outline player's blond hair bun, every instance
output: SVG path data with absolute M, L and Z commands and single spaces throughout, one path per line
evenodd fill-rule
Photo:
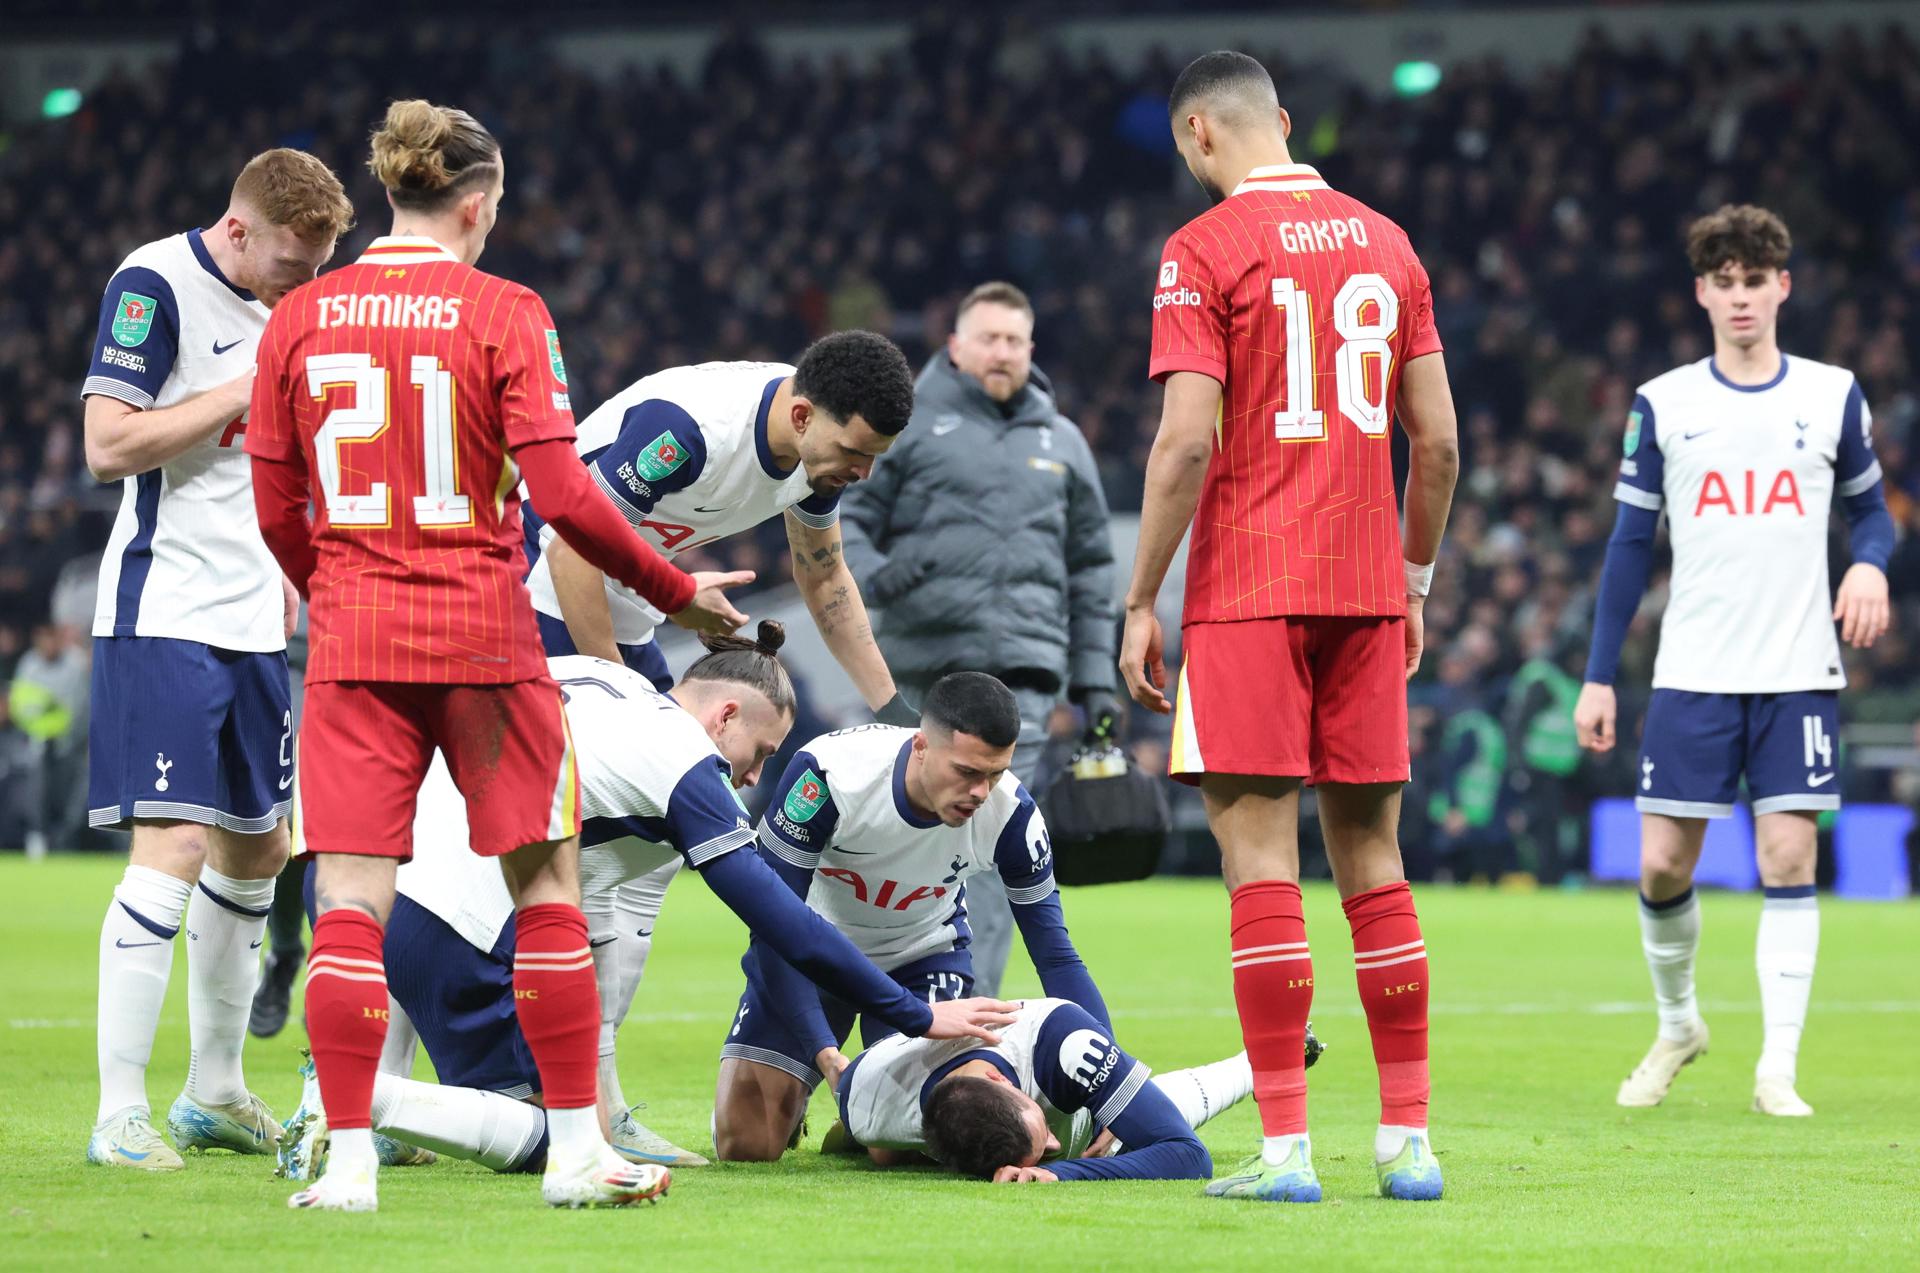
M 368 168 L 389 192 L 398 207 L 430 209 L 475 186 L 490 183 L 498 170 L 500 149 L 492 135 L 467 112 L 416 98 L 391 102 L 381 127 L 372 136 Z

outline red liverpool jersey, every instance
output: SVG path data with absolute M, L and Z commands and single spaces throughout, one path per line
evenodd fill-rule
M 541 298 L 527 288 L 469 267 L 430 239 L 383 237 L 356 261 L 298 289 L 275 308 L 261 341 L 245 449 L 254 456 L 306 464 L 312 488 L 317 566 L 310 582 L 308 680 L 510 684 L 546 674 L 545 660 L 527 590 L 513 447 L 548 439 L 574 439 L 574 425 L 556 331 Z
M 1428 277 L 1400 228 L 1356 200 L 1333 190 L 1308 166 L 1256 168 L 1233 194 L 1177 231 L 1165 247 L 1153 301 L 1152 378 L 1188 370 L 1213 377 L 1223 384 L 1222 413 L 1191 536 L 1184 623 L 1307 615 L 1358 616 L 1405 614 L 1405 592 L 1398 505 L 1392 477 L 1390 427 L 1402 368 L 1407 360 L 1439 351 Z

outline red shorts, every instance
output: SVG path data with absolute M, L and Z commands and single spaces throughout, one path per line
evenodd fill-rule
M 320 682 L 307 685 L 296 757 L 292 830 L 294 852 L 344 853 L 410 859 L 417 797 L 437 746 L 466 801 L 472 851 L 494 857 L 528 844 L 567 838 L 580 830 L 578 771 L 558 685 L 544 677 L 507 685 L 370 682 Z
M 1184 655 L 1177 690 L 1169 772 L 1176 779 L 1194 785 L 1206 773 L 1300 777 L 1317 784 L 1405 782 L 1410 777 L 1404 618 L 1350 618 L 1305 616 L 1191 624 L 1183 628 Z

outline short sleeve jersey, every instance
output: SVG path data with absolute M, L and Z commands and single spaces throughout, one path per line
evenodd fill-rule
M 431 239 L 378 238 L 357 261 L 297 289 L 278 306 L 263 338 L 246 449 L 262 459 L 303 462 L 312 480 L 317 567 L 311 581 L 308 680 L 500 684 L 543 676 L 546 665 L 526 589 L 514 448 L 549 439 L 573 440 L 574 428 L 558 337 L 543 301 L 527 288 L 467 266 Z
M 769 413 L 779 386 L 795 369 L 781 363 L 715 362 L 671 369 L 645 377 L 603 404 L 581 423 L 577 445 L 594 480 L 645 540 L 668 558 L 740 532 L 790 511 L 806 525 L 822 529 L 838 522 L 838 492 L 815 494 L 808 484 L 804 468 L 782 469 L 769 443 Z M 605 587 L 616 642 L 633 645 L 647 640 L 664 617 L 625 585 L 608 578 Z M 563 618 L 544 551 L 554 534 L 530 502 L 527 508 L 528 587 L 539 613 Z
M 1153 297 L 1152 378 L 1192 371 L 1220 381 L 1224 393 L 1213 449 L 1191 533 L 1184 623 L 1287 616 L 1394 616 L 1406 612 L 1400 518 L 1392 471 L 1390 430 L 1402 369 L 1409 360 L 1439 351 L 1429 279 L 1401 229 L 1360 202 L 1330 188 L 1311 167 L 1295 165 L 1256 169 L 1230 196 L 1174 233 L 1164 250 Z

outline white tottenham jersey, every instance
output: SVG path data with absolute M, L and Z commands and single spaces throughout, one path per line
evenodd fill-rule
M 1742 387 L 1726 380 L 1708 358 L 1673 370 L 1642 385 L 1628 421 L 1617 500 L 1668 515 L 1673 559 L 1670 599 L 1662 622 L 1653 686 L 1704 693 L 1767 693 L 1840 688 L 1846 683 L 1833 624 L 1826 541 L 1833 499 L 1868 491 L 1882 476 L 1870 443 L 1871 417 L 1853 374 L 1842 368 L 1783 354 L 1780 372 L 1769 384 Z
M 594 658 L 576 655 L 549 659 L 550 673 L 561 687 L 580 776 L 582 829 L 580 870 L 583 896 L 593 896 L 651 871 L 679 854 L 695 868 L 753 842 L 754 833 L 731 784 L 729 769 L 699 722 L 635 671 Z M 398 871 L 398 891 L 447 923 L 478 949 L 491 950 L 514 909 L 497 863 L 469 852 L 465 802 L 438 754 L 419 794 L 414 830 L 414 858 Z
M 714 362 L 666 370 L 643 378 L 599 407 L 579 425 L 577 446 L 593 478 L 645 540 L 668 558 L 758 525 L 789 510 L 808 526 L 825 529 L 838 521 L 838 494 L 816 495 L 809 486 L 803 466 L 783 471 L 773 456 L 768 437 L 768 413 L 779 385 L 795 368 L 781 363 Z M 609 578 L 605 585 L 616 642 L 644 644 L 664 617 L 628 588 Z M 527 582 L 536 609 L 547 616 L 562 617 L 544 550 L 555 536 L 534 508 L 528 526 L 527 552 L 532 565 Z
M 285 649 L 281 572 L 258 530 L 242 419 L 153 470 L 122 479 L 122 501 L 101 565 L 92 635 L 178 638 L 236 651 L 269 652 Z M 197 230 L 142 245 L 126 258 L 107 285 L 83 396 L 111 396 L 142 410 L 170 407 L 244 374 L 252 367 L 270 310 L 223 277 Z
M 973 816 L 957 828 L 917 816 L 906 797 L 905 774 L 915 729 L 873 723 L 818 737 L 790 761 L 761 826 L 761 844 L 785 863 L 813 873 L 806 903 L 843 933 L 880 969 L 890 971 L 972 939 L 966 920 L 964 880 L 973 873 L 999 871 L 1011 903 L 1040 902 L 1054 891 L 1051 847 L 1044 820 L 1032 799 L 1011 773 L 1005 774 Z
M 861 1053 L 845 1082 L 842 1110 L 849 1133 L 863 1146 L 926 1152 L 921 1103 L 931 1080 L 955 1062 L 976 1057 L 998 1061 L 1009 1079 L 1039 1104 L 1060 1147 L 1059 1158 L 1081 1158 L 1101 1127 L 1109 1126 L 1151 1077 L 1149 1067 L 1125 1055 L 1085 1011 L 1063 999 L 1025 999 L 1013 1024 L 999 1028 L 1001 1044 L 985 1048 L 978 1039 L 938 1040 L 891 1035 Z

